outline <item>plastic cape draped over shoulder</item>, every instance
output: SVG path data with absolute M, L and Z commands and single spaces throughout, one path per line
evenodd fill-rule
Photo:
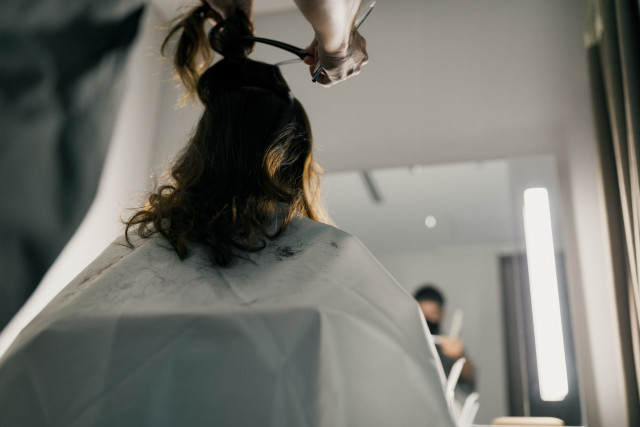
M 412 426 L 453 427 L 443 390 L 443 371 L 416 302 L 402 289 L 357 239 L 335 228 L 300 218 L 278 239 L 229 268 L 213 267 L 202 248 L 196 248 L 191 256 L 181 262 L 161 236 L 137 240 L 133 250 L 118 239 L 57 296 L 34 321 L 27 326 L 0 362 L 0 425 L 7 426 L 331 426 Z

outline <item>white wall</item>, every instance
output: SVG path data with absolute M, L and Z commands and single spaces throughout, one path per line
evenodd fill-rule
M 507 414 L 507 401 L 506 364 L 503 323 L 503 317 L 498 259 L 500 253 L 498 248 L 487 246 L 456 246 L 428 252 L 392 253 L 376 253 L 375 255 L 394 277 L 412 294 L 423 283 L 433 283 L 445 294 L 447 316 L 444 322 L 444 331 L 448 330 L 453 312 L 456 308 L 464 311 L 464 326 L 461 337 L 465 345 L 465 352 L 476 368 L 476 386 L 480 396 L 480 408 L 475 421 L 476 424 L 489 424 L 493 418 Z

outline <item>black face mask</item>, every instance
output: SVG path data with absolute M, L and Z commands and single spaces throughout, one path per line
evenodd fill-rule
M 430 321 L 425 319 L 427 323 L 427 325 L 432 335 L 439 335 L 440 331 L 440 323 Z

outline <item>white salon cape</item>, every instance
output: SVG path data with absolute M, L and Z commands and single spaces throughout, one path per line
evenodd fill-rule
M 357 239 L 333 227 L 305 219 L 296 219 L 283 236 L 228 268 L 214 267 L 200 247 L 182 262 L 161 236 L 135 240 L 133 250 L 117 239 L 46 307 L 24 330 L 0 362 L 0 425 L 9 427 L 48 426 L 240 426 L 305 427 L 409 426 L 450 427 L 454 425 L 444 396 L 442 368 L 415 301 L 394 280 Z

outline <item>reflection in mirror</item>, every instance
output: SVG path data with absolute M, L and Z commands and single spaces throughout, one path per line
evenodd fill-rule
M 568 426 L 581 423 L 562 261 L 564 250 L 562 220 L 556 161 L 553 155 L 534 156 L 486 161 L 393 168 L 328 174 L 325 179 L 324 196 L 330 213 L 337 226 L 358 237 L 408 292 L 413 293 L 426 284 L 433 284 L 442 292 L 445 299 L 440 335 L 458 334 L 464 345 L 464 355 L 472 362 L 475 373 L 475 389 L 480 395 L 480 408 L 474 423 L 487 425 L 496 417 L 510 415 L 559 416 Z M 546 243 L 552 258 L 558 260 L 555 290 L 556 303 L 530 309 L 533 291 L 540 288 L 527 271 L 533 272 L 531 250 L 532 232 L 525 239 L 524 202 L 525 189 L 542 189 L 548 203 L 546 221 L 553 233 Z M 551 365 L 546 365 L 533 340 L 536 312 L 546 319 L 553 318 L 554 306 L 563 316 L 557 325 L 543 325 L 545 334 L 538 325 L 536 338 L 540 344 L 540 336 L 561 336 L 552 342 Z M 565 366 L 566 390 L 546 392 L 537 385 L 544 384 L 544 372 L 552 368 L 556 379 Z M 559 360 L 566 348 L 567 362 Z

